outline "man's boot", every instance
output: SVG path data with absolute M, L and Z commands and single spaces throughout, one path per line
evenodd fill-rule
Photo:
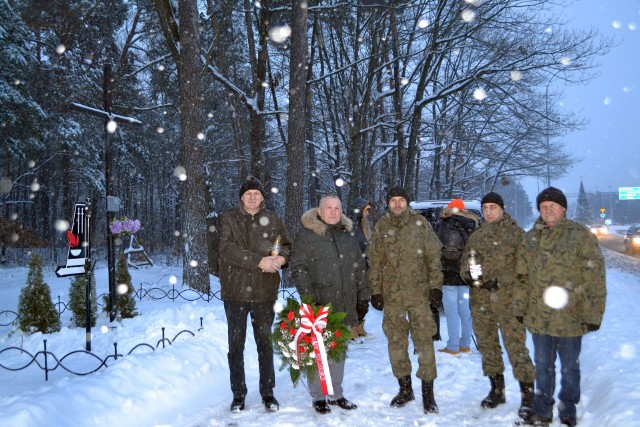
M 518 414 L 522 419 L 528 419 L 533 412 L 534 390 L 534 383 L 528 383 L 520 382 L 521 398 L 521 405 L 519 409 Z
M 411 376 L 406 376 L 397 379 L 400 387 L 398 394 L 392 399 L 391 404 L 392 407 L 402 407 L 406 405 L 410 401 L 415 399 L 413 390 L 412 385 Z
M 485 408 L 492 409 L 497 407 L 497 406 L 506 402 L 505 391 L 504 374 L 497 374 L 489 377 L 491 384 L 491 389 L 489 393 L 485 399 L 481 402 L 481 406 Z
M 435 401 L 433 387 L 433 380 L 429 381 L 422 380 L 422 390 L 423 406 L 425 414 L 432 413 L 438 413 L 438 407 Z
M 356 330 L 358 334 L 358 336 L 364 337 L 367 336 L 367 333 L 364 327 L 365 320 L 363 320 L 359 322 L 360 323 L 356 326 Z

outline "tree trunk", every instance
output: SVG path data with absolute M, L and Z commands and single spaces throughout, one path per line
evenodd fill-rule
M 307 4 L 307 0 L 293 0 L 291 20 L 291 39 L 289 107 L 287 155 L 288 165 L 287 172 L 286 209 L 285 220 L 291 239 L 295 238 L 301 226 L 300 221 L 303 212 L 304 178 L 304 157 L 306 118 L 307 85 L 306 81 L 307 75 Z
M 201 65 L 199 59 L 198 9 L 196 0 L 179 0 L 179 18 L 180 52 L 179 75 L 181 139 L 180 158 L 181 165 L 185 168 L 187 179 L 181 182 L 181 198 L 183 245 L 183 283 L 188 286 L 201 292 L 209 292 L 209 274 L 207 265 L 206 214 L 204 175 L 204 149 L 198 134 L 203 131 L 200 102 Z

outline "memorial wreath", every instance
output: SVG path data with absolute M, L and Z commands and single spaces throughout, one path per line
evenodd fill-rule
M 305 297 L 301 303 L 290 297 L 286 302 L 286 306 L 278 313 L 271 338 L 274 345 L 274 351 L 282 357 L 282 369 L 289 367 L 290 377 L 295 387 L 302 375 L 309 381 L 314 381 L 316 372 L 318 373 L 324 394 L 332 394 L 332 389 L 330 375 L 328 368 L 328 360 L 342 360 L 346 358 L 347 347 L 346 343 L 351 337 L 348 328 L 342 323 L 347 314 L 343 312 L 333 312 L 331 305 L 323 306 L 315 306 Z

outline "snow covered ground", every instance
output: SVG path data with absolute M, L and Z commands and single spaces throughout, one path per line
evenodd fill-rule
M 478 405 L 489 389 L 489 381 L 481 375 L 480 354 L 474 347 L 471 354 L 455 355 L 436 353 L 438 374 L 434 390 L 440 413 L 426 416 L 421 409 L 419 381 L 413 380 L 417 401 L 399 409 L 388 407 L 397 390 L 397 383 L 391 372 L 385 338 L 381 329 L 381 313 L 371 309 L 367 317 L 366 328 L 370 336 L 350 346 L 346 369 L 345 396 L 359 405 L 356 411 L 343 411 L 335 406 L 329 415 L 316 415 L 304 385 L 292 388 L 287 371 L 278 371 L 275 394 L 281 405 L 279 413 L 267 413 L 262 406 L 258 390 L 257 356 L 250 327 L 245 355 L 248 386 L 247 409 L 237 416 L 228 412 L 232 396 L 229 389 L 225 314 L 220 301 L 164 301 L 137 301 L 141 316 L 123 321 L 117 328 L 107 328 L 108 320 L 102 315 L 93 331 L 92 351 L 103 358 L 113 353 L 113 343 L 117 341 L 119 353 L 126 354 L 138 343 L 155 344 L 161 339 L 161 327 L 172 344 L 152 351 L 143 348 L 109 363 L 109 367 L 87 376 L 72 375 L 59 368 L 49 374 L 49 380 L 45 381 L 43 371 L 33 365 L 24 370 L 14 372 L 0 367 L 0 425 L 4 427 L 46 426 L 53 427 L 84 426 L 147 426 L 162 427 L 298 425 L 318 426 L 448 426 L 507 427 L 514 423 L 519 402 L 519 390 L 506 359 L 507 403 L 493 410 L 484 410 Z M 582 396 L 578 411 L 580 426 L 605 427 L 640 426 L 640 318 L 638 307 L 640 296 L 640 260 L 604 250 L 607 261 L 608 299 L 603 325 L 598 332 L 584 337 L 582 354 Z M 9 337 L 9 327 L 0 327 L 0 365 L 11 367 L 26 360 L 15 351 L 2 352 L 6 347 L 19 346 L 33 354 L 42 349 L 42 340 L 47 339 L 48 350 L 59 356 L 85 348 L 85 329 L 68 327 L 70 314 L 65 312 L 62 332 L 46 336 L 38 334 L 27 337 L 15 334 Z M 20 288 L 26 283 L 26 268 L 0 269 L 0 310 L 16 310 Z M 176 267 L 156 267 L 132 271 L 134 286 L 170 288 L 169 277 L 182 273 Z M 66 302 L 70 280 L 56 278 L 52 268 L 44 272 L 55 303 L 58 295 Z M 76 354 L 63 362 L 73 368 L 96 363 Z M 96 270 L 99 294 L 107 291 L 106 268 Z M 185 329 L 195 332 L 195 336 L 183 333 L 173 341 L 174 335 Z M 212 288 L 219 289 L 217 279 L 212 277 Z M 204 328 L 198 332 L 202 316 Z M 443 332 L 446 337 L 446 324 L 443 320 Z M 436 349 L 445 345 L 438 341 Z M 557 418 L 553 425 L 561 426 Z

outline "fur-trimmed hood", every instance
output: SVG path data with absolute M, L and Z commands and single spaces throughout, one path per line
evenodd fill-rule
M 469 219 L 475 222 L 477 228 L 478 227 L 480 220 L 478 216 L 472 212 L 465 210 L 460 210 L 458 209 L 445 207 L 441 210 L 440 215 L 441 218 L 447 218 L 456 215 Z
M 301 218 L 302 223 L 305 228 L 313 232 L 318 235 L 325 235 L 328 225 L 319 218 L 317 208 L 312 208 L 305 212 Z M 342 213 L 341 217 L 340 224 L 346 231 L 351 232 L 353 229 L 353 221 L 343 214 Z

